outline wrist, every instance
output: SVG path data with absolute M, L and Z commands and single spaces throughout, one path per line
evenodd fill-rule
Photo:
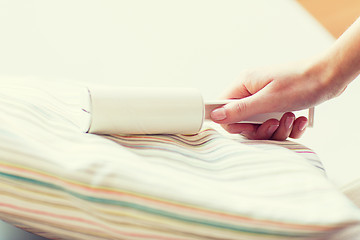
M 322 57 L 314 59 L 306 70 L 305 72 L 306 76 L 311 78 L 314 83 L 315 81 L 316 90 L 324 96 L 327 100 L 337 96 L 343 92 L 347 85 L 352 79 L 350 74 L 343 71 L 340 64 L 335 60 L 337 59 L 327 56 L 322 56 Z

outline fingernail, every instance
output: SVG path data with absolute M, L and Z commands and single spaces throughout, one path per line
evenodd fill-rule
M 224 108 L 218 108 L 214 110 L 213 110 L 210 115 L 212 116 L 210 117 L 214 120 L 221 121 L 219 120 L 224 120 L 226 117 L 226 112 Z
M 307 121 L 301 121 L 299 124 L 299 130 L 301 131 L 305 130 L 305 129 L 307 126 Z
M 290 129 L 292 126 L 295 119 L 294 117 L 287 117 L 285 121 L 285 127 L 288 129 Z
M 279 126 L 280 125 L 271 125 L 268 129 L 267 131 L 268 135 L 272 135 L 277 129 Z

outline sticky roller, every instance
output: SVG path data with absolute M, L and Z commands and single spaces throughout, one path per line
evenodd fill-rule
M 89 115 L 88 121 L 84 126 L 83 131 L 88 133 L 105 134 L 192 134 L 198 132 L 206 119 L 210 119 L 210 112 L 216 108 L 220 107 L 232 100 L 225 100 L 208 102 L 204 102 L 202 95 L 198 90 L 185 88 L 149 88 L 127 87 L 93 87 L 87 89 L 85 98 L 87 102 L 81 109 Z M 279 120 L 284 113 L 268 113 L 256 115 L 243 122 L 256 123 L 262 123 L 267 120 L 274 118 Z M 308 111 L 309 125 L 312 125 L 313 111 Z

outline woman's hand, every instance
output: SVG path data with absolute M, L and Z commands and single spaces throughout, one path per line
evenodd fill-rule
M 289 66 L 249 71 L 243 72 L 239 77 L 234 86 L 229 89 L 222 97 L 226 99 L 239 99 L 215 110 L 211 114 L 212 120 L 222 125 L 224 129 L 231 133 L 238 133 L 243 135 L 250 139 L 265 139 L 284 140 L 289 137 L 294 138 L 299 138 L 305 131 L 308 121 L 306 117 L 300 117 L 296 119 L 292 111 L 300 110 L 312 107 L 342 92 L 342 88 L 328 84 L 329 74 L 324 65 L 319 64 L 300 64 Z M 270 119 L 260 125 L 258 124 L 238 123 L 241 121 L 253 115 L 268 112 L 286 112 L 279 121 L 275 119 Z
M 224 98 L 229 99 L 239 99 L 239 100 L 228 104 L 219 109 L 215 109 L 211 114 L 212 119 L 216 122 L 222 124 L 224 128 L 230 132 L 237 133 L 241 133 L 246 136 L 253 139 L 273 139 L 282 140 L 289 137 L 297 138 L 301 136 L 305 129 L 307 122 L 306 118 L 299 118 L 295 120 L 291 113 L 286 113 L 279 122 L 273 119 L 267 121 L 261 125 L 241 124 L 239 122 L 255 114 L 273 112 L 287 112 L 309 108 L 329 99 L 341 94 L 349 83 L 355 79 L 360 73 L 360 17 L 354 23 L 324 54 L 313 60 L 289 66 L 243 72 L 235 84 L 229 91 L 225 93 Z

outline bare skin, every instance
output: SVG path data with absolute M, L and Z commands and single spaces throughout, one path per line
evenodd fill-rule
M 231 133 L 239 133 L 251 139 L 265 139 L 284 140 L 289 137 L 294 138 L 299 138 L 305 132 L 308 121 L 305 117 L 300 117 L 296 119 L 292 111 L 300 110 L 310 108 L 339 95 L 346 89 L 347 85 L 357 77 L 360 73 L 360 17 L 326 52 L 309 60 L 296 63 L 291 65 L 279 66 L 263 69 L 248 70 L 240 74 L 235 84 L 226 91 L 222 98 L 229 99 L 239 99 L 220 108 L 216 109 L 210 114 L 213 121 L 222 125 L 224 129 Z M 238 123 L 242 120 L 256 114 L 269 112 L 286 112 L 280 120 L 270 119 L 262 124 L 252 124 Z

